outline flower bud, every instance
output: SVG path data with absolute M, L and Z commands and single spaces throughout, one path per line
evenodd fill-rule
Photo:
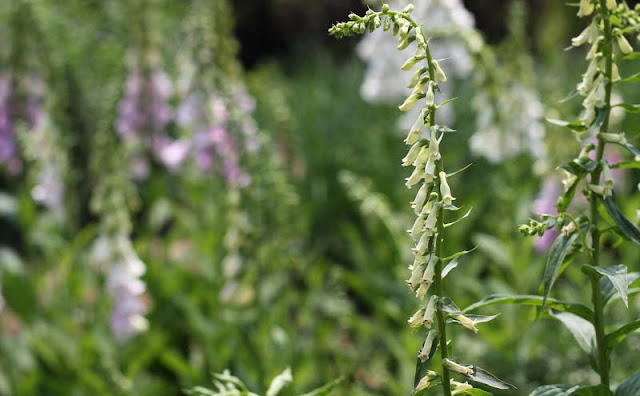
M 566 236 L 570 235 L 576 231 L 576 226 L 574 222 L 571 222 L 561 228 L 561 233 Z
M 597 134 L 597 138 L 606 142 L 611 143 L 618 144 L 623 146 L 628 144 L 628 142 L 624 134 L 625 133 L 606 133 L 602 132 Z
M 389 10 L 389 5 L 385 3 L 384 5 L 383 3 L 382 10 L 383 13 L 387 13 Z
M 418 254 L 423 255 L 425 254 L 428 248 L 429 243 L 430 235 L 424 232 L 419 241 L 416 245 L 415 250 Z
M 375 16 L 373 26 L 374 24 L 374 28 L 380 28 L 381 24 L 381 20 L 379 16 Z
M 410 327 L 415 328 L 421 326 L 424 315 L 424 309 L 422 308 L 416 312 L 408 319 L 408 323 Z
M 401 70 L 406 71 L 408 71 L 412 69 L 418 61 L 419 60 L 416 56 L 412 56 L 401 66 Z
M 430 256 L 429 261 L 422 275 L 421 280 L 421 281 L 429 283 L 432 283 L 435 275 L 435 267 L 439 259 L 435 256 L 434 255 Z
M 452 205 L 452 201 L 456 199 L 452 196 L 450 188 L 447 181 L 447 176 L 446 172 L 439 172 L 440 184 L 440 192 L 442 200 L 444 206 L 448 206 Z
M 407 87 L 408 88 L 414 88 L 417 84 L 421 82 L 422 78 L 422 75 L 428 71 L 428 67 L 421 67 L 421 68 L 415 71 Z
M 431 385 L 432 381 L 438 377 L 438 374 L 435 372 L 430 370 L 426 372 L 426 373 L 420 380 L 417 385 L 415 389 L 415 393 L 417 393 L 423 390 L 428 388 Z
M 428 303 L 425 309 L 423 318 L 422 322 L 425 326 L 429 327 L 431 326 L 436 309 L 436 304 L 438 300 L 438 296 L 434 295 L 433 294 L 430 298 Z
M 410 177 L 406 179 L 406 181 L 405 185 L 409 188 L 418 183 L 424 176 L 424 168 L 420 167 L 416 167 Z
M 471 319 L 465 316 L 466 315 L 458 314 L 460 315 L 455 315 L 451 317 L 455 319 L 462 325 L 462 326 L 476 333 L 478 332 L 477 324 Z
M 618 67 L 616 63 L 613 63 L 612 66 L 612 82 L 616 82 L 621 80 L 621 76 L 620 76 Z
M 415 160 L 414 165 L 417 166 L 425 165 L 428 160 L 429 156 L 429 147 L 425 145 L 421 149 L 416 159 Z
M 617 6 L 616 0 L 607 0 L 606 5 L 606 6 L 608 10 L 612 10 L 616 8 Z
M 425 98 L 426 100 L 426 107 L 430 107 L 434 106 L 435 101 L 434 86 L 433 82 L 429 81 Z
M 415 33 L 416 41 L 419 47 L 422 47 L 426 45 L 426 40 L 421 28 L 419 26 L 416 30 L 416 35 Z
M 415 105 L 417 101 L 420 97 L 421 95 L 417 93 L 413 93 L 398 107 L 398 109 L 404 112 L 412 109 Z
M 429 155 L 429 157 L 426 164 L 425 163 L 424 174 L 425 183 L 432 183 L 434 179 L 435 173 L 436 164 L 435 163 L 436 159 L 433 155 Z
M 572 44 L 574 47 L 578 47 L 584 44 L 588 41 L 591 28 L 592 24 L 586 28 L 577 36 L 571 39 Z
M 407 154 L 402 160 L 402 166 L 408 166 L 414 163 L 414 162 L 418 156 L 422 149 L 422 147 L 419 143 L 415 142 L 409 150 Z
M 430 286 L 431 285 L 423 282 L 421 282 L 417 290 L 416 291 L 416 298 L 421 299 L 425 296 Z
M 383 23 L 383 29 L 385 32 L 389 30 L 391 26 L 391 20 L 389 18 L 385 18 L 385 19 Z
M 404 8 L 402 12 L 404 13 L 411 14 L 409 13 L 413 12 L 414 8 L 413 4 L 410 3 Z
M 433 59 L 432 65 L 433 63 L 435 74 L 435 81 L 439 83 L 443 83 L 447 81 L 447 79 L 446 75 L 440 66 L 438 61 L 434 60 Z
M 418 216 L 415 221 L 414 224 L 411 229 L 407 230 L 413 239 L 416 239 L 420 233 L 421 233 L 425 223 L 425 221 L 424 217 L 420 216 Z
M 412 203 L 412 208 L 414 208 L 414 213 L 415 211 L 416 215 L 420 213 L 422 210 L 427 197 L 429 186 L 428 184 L 423 184 L 418 191 L 414 200 Z
M 434 341 L 436 337 L 437 333 L 436 331 L 432 330 L 433 331 L 429 331 L 429 332 L 421 350 L 418 356 L 421 361 L 424 362 L 428 359 L 430 351 L 431 351 L 433 344 Z
M 466 382 L 462 383 L 454 380 L 452 379 L 450 382 L 453 388 L 454 388 L 452 392 L 452 396 L 456 395 L 468 390 L 473 389 L 473 386 L 469 384 Z
M 437 224 L 437 217 L 438 213 L 439 205 L 435 205 L 434 207 L 429 214 L 425 222 L 424 230 L 425 234 L 432 235 L 436 228 Z
M 442 360 L 443 365 L 449 370 L 463 375 L 469 376 L 473 375 L 474 369 L 473 371 L 473 366 L 464 366 L 457 363 L 447 358 L 446 358 Z
M 633 48 L 632 47 L 624 36 L 625 35 L 621 34 L 617 36 L 617 42 L 620 49 L 623 54 L 629 54 L 633 52 Z
M 578 17 L 582 17 L 591 15 L 593 12 L 595 7 L 591 0 L 580 0 L 579 10 L 577 14 Z

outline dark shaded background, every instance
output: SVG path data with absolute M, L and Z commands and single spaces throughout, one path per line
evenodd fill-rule
M 355 40 L 348 43 L 332 39 L 326 32 L 333 22 L 344 20 L 349 12 L 363 13 L 366 9 L 363 0 L 235 0 L 234 4 L 236 15 L 236 34 L 241 43 L 241 59 L 246 67 L 250 68 L 263 59 L 272 57 L 285 58 L 298 51 L 302 47 L 314 46 L 331 48 L 334 52 L 342 53 L 355 44 Z M 512 0 L 464 0 L 465 6 L 474 14 L 477 27 L 484 32 L 487 40 L 492 43 L 498 42 L 506 33 L 506 15 Z M 546 18 L 546 12 L 556 12 L 557 3 L 561 3 L 561 11 L 570 14 L 574 11 L 558 0 L 527 0 L 531 12 L 527 29 L 533 34 L 533 26 L 542 18 Z

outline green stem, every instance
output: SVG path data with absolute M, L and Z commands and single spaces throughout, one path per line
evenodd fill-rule
M 602 299 L 599 282 L 599 276 L 591 273 L 592 301 L 594 309 L 594 323 L 598 353 L 598 368 L 601 384 L 609 386 L 609 372 L 610 366 L 608 349 L 605 343 L 605 337 Z M 606 62 L 604 71 L 606 80 L 605 92 L 604 121 L 600 128 L 600 132 L 606 132 L 608 128 L 611 103 L 613 56 L 612 49 L 612 31 L 605 0 L 599 0 L 601 15 L 603 19 L 605 39 L 603 45 L 603 54 Z M 592 246 L 593 250 L 591 256 L 593 265 L 598 267 L 600 255 L 600 232 L 598 228 L 599 217 L 598 206 L 600 197 L 592 191 L 589 198 L 590 206 Z M 603 157 L 606 142 L 599 138 L 596 150 L 596 161 L 600 162 Z M 591 184 L 599 184 L 602 169 L 600 165 L 590 174 Z
M 442 247 L 444 240 L 444 208 L 440 205 L 437 221 L 437 229 L 435 249 L 435 254 L 438 259 L 435 269 L 434 281 L 435 293 L 438 297 L 443 297 L 442 260 Z M 445 314 L 439 308 L 436 313 L 439 335 L 440 333 L 440 341 L 441 361 L 448 357 L 446 322 Z M 442 384 L 445 396 L 451 396 L 450 381 L 448 369 L 442 364 Z M 429 75 L 432 81 L 435 81 L 435 72 L 433 64 L 433 58 L 427 43 L 425 50 L 429 71 Z M 440 185 L 438 176 L 439 172 L 444 170 L 443 160 L 440 159 L 436 168 L 436 185 Z M 435 108 L 433 108 L 430 114 L 430 125 L 435 126 Z
M 435 239 L 435 244 L 434 253 L 438 259 L 435 269 L 434 282 L 435 294 L 442 298 L 444 290 L 442 275 L 442 265 L 443 263 L 441 259 L 442 245 L 444 241 L 444 209 L 442 206 L 438 209 L 437 232 Z M 445 314 L 439 309 L 436 312 L 436 317 L 440 339 L 440 347 L 441 361 L 448 357 L 446 322 Z M 442 372 L 441 377 L 443 390 L 445 396 L 451 396 L 450 379 L 449 371 L 442 362 Z M 428 71 L 430 80 L 435 82 L 435 69 L 433 65 L 433 58 L 428 43 L 425 46 L 426 59 L 428 66 Z M 418 24 L 405 14 L 392 11 L 388 11 L 386 14 L 401 17 L 408 21 L 414 28 L 419 28 Z M 444 171 L 443 161 L 440 159 L 437 164 L 436 168 L 435 187 L 439 187 L 438 171 Z M 430 112 L 430 125 L 435 125 L 435 107 Z

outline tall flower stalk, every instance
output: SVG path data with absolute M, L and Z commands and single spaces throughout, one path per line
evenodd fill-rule
M 604 309 L 616 293 L 628 307 L 628 286 L 637 276 L 629 272 L 624 264 L 603 266 L 602 251 L 605 233 L 614 231 L 632 241 L 640 244 L 640 229 L 626 219 L 615 201 L 613 169 L 623 167 L 622 163 L 612 163 L 603 155 L 608 144 L 617 144 L 629 150 L 638 162 L 640 151 L 627 142 L 624 134 L 610 131 L 610 115 L 612 107 L 612 85 L 626 80 L 621 79 L 616 62 L 634 51 L 624 34 L 638 33 L 639 14 L 623 1 L 609 0 L 580 0 L 578 16 L 592 20 L 585 30 L 572 40 L 572 45 L 578 47 L 588 44 L 590 48 L 586 56 L 589 65 L 576 89 L 577 93 L 584 98 L 582 104 L 584 110 L 579 119 L 573 122 L 549 120 L 554 123 L 574 130 L 582 144 L 581 151 L 576 158 L 562 166 L 567 175 L 564 181 L 565 191 L 556 203 L 557 215 L 543 214 L 540 221 L 531 221 L 529 225 L 521 226 L 521 231 L 528 235 L 541 235 L 555 229 L 559 234 L 550 250 L 543 278 L 544 295 L 541 299 L 541 306 L 550 305 L 559 312 L 553 313 L 574 335 L 579 344 L 590 356 L 592 366 L 600 378 L 599 385 L 580 385 L 579 388 L 592 388 L 610 395 L 611 353 L 614 347 L 630 333 L 640 328 L 640 320 L 634 320 L 607 334 Z M 574 252 L 582 252 L 587 262 L 582 269 L 587 274 L 591 288 L 591 309 L 579 304 L 564 303 L 561 307 L 549 298 L 551 287 Z M 573 214 L 569 209 L 579 185 L 590 206 L 585 213 Z M 542 394 L 552 389 L 569 389 L 572 385 L 544 385 L 532 394 Z M 640 385 L 636 384 L 639 374 L 620 385 L 640 392 Z M 638 105 L 616 104 L 629 110 Z M 611 221 L 599 211 L 602 205 Z
M 392 11 L 386 3 L 378 13 L 370 9 L 363 17 L 353 14 L 349 14 L 350 21 L 334 25 L 328 32 L 339 38 L 360 34 L 380 28 L 398 37 L 398 49 L 403 50 L 415 43 L 415 53 L 400 67 L 406 71 L 415 70 L 408 87 L 413 91 L 399 107 L 400 111 L 410 111 L 420 102 L 424 106 L 404 141 L 411 148 L 401 162 L 403 166 L 413 166 L 413 171 L 406 181 L 406 187 L 420 186 L 412 205 L 416 218 L 409 232 L 415 243 L 413 248 L 414 262 L 409 266 L 410 274 L 407 284 L 421 304 L 421 308 L 409 318 L 408 323 L 416 332 L 424 326 L 428 332 L 418 355 L 414 388 L 416 393 L 440 384 L 446 396 L 464 393 L 473 388 L 469 383 L 454 381 L 454 375 L 500 389 L 508 389 L 510 385 L 496 378 L 477 366 L 457 363 L 453 359 L 453 350 L 447 335 L 447 324 L 457 324 L 474 332 L 478 331 L 478 324 L 496 318 L 491 316 L 465 315 L 445 293 L 444 277 L 456 267 L 461 256 L 470 252 L 464 251 L 445 257 L 444 246 L 446 237 L 445 229 L 466 217 L 468 213 L 449 223 L 445 223 L 446 214 L 460 210 L 453 203 L 455 199 L 448 183 L 449 177 L 459 173 L 447 174 L 440 149 L 445 135 L 453 130 L 436 123 L 436 111 L 451 101 L 436 104 L 436 98 L 440 85 L 446 82 L 447 78 L 438 60 L 434 59 L 427 39 L 422 28 L 411 16 L 413 5 L 408 5 L 402 12 Z M 440 354 L 439 367 L 431 366 L 433 357 L 439 348 Z

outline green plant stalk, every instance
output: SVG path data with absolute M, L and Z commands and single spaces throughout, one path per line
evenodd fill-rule
M 602 299 L 599 282 L 599 276 L 591 272 L 592 298 L 594 310 L 594 323 L 598 355 L 598 368 L 601 384 L 609 386 L 609 353 L 605 341 L 605 336 Z M 608 128 L 611 103 L 613 58 L 612 45 L 612 31 L 606 4 L 606 0 L 599 0 L 601 15 L 603 19 L 605 36 L 603 52 L 606 61 L 605 74 L 606 81 L 605 90 L 605 105 L 603 109 L 605 113 L 603 124 L 599 127 L 601 132 L 606 132 Z M 598 266 L 600 255 L 600 232 L 598 228 L 599 215 L 598 210 L 599 197 L 591 191 L 590 200 L 591 231 L 592 243 L 592 265 Z M 599 138 L 596 150 L 596 161 L 601 162 L 606 142 Z M 598 166 L 591 174 L 590 178 L 592 184 L 599 184 L 602 167 Z
M 444 208 L 440 206 L 439 210 L 437 224 L 437 232 L 435 249 L 435 253 L 438 258 L 435 268 L 434 282 L 435 292 L 439 297 L 443 297 L 442 260 L 442 245 L 444 241 Z M 440 337 L 440 343 L 441 361 L 448 357 L 446 323 L 446 319 L 442 311 L 438 308 L 436 315 Z M 441 362 L 442 373 L 442 384 L 445 396 L 451 396 L 450 381 L 448 369 Z M 428 64 L 428 71 L 431 79 L 435 80 L 435 73 L 432 56 L 428 43 L 426 49 L 426 56 Z M 435 126 L 435 107 L 430 114 L 430 125 Z M 438 162 L 436 174 L 444 170 L 442 157 Z M 440 182 L 438 177 L 436 184 L 438 187 Z

